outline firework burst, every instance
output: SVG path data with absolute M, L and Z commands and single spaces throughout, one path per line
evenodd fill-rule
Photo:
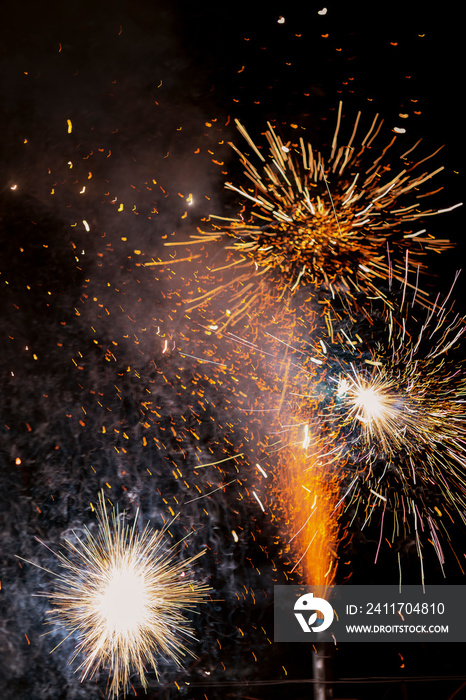
M 392 512 L 394 517 L 393 536 L 414 534 L 422 565 L 420 533 L 427 530 L 440 562 L 444 560 L 439 534 L 446 529 L 447 511 L 457 512 L 463 520 L 466 506 L 466 481 L 464 477 L 466 462 L 466 385 L 463 363 L 456 360 L 457 350 L 466 330 L 464 319 L 447 310 L 446 303 L 440 305 L 434 304 L 424 321 L 418 325 L 419 331 L 411 334 L 407 327 L 416 325 L 413 316 L 410 323 L 391 312 L 387 340 L 371 352 L 362 352 L 358 361 L 353 363 L 337 378 L 335 396 L 329 419 L 339 451 L 341 461 L 345 462 L 351 482 L 347 495 L 347 507 L 354 506 L 367 521 L 382 507 L 383 513 Z
M 436 452 L 441 446 L 462 465 L 464 458 L 463 454 L 466 425 L 465 416 L 466 384 L 462 364 L 454 361 L 454 352 L 466 330 L 464 321 L 460 316 L 448 314 L 445 305 L 431 309 L 416 335 L 409 334 L 404 319 L 400 325 L 391 313 L 387 342 L 374 351 L 365 369 L 352 364 L 350 370 L 341 374 L 337 387 L 337 397 L 342 407 L 340 414 L 353 433 L 360 433 L 364 447 L 369 452 L 375 451 L 378 455 L 394 460 L 401 451 L 416 455 L 426 450 Z
M 240 187 L 228 181 L 225 186 L 241 196 L 241 212 L 236 218 L 212 217 L 214 229 L 191 236 L 191 242 L 198 244 L 227 239 L 226 249 L 233 256 L 227 264 L 214 270 L 234 268 L 235 278 L 189 301 L 189 310 L 204 304 L 228 288 L 230 310 L 234 309 L 233 316 L 244 315 L 261 297 L 275 295 L 279 297 L 305 287 L 326 292 L 331 298 L 339 294 L 348 304 L 355 293 L 380 295 L 390 279 L 406 280 L 406 266 L 415 271 L 422 267 L 420 259 L 428 251 L 440 252 L 452 246 L 448 240 L 436 239 L 420 226 L 421 220 L 441 212 L 432 208 L 422 209 L 422 200 L 435 192 L 422 189 L 444 168 L 429 169 L 426 164 L 440 149 L 425 157 L 415 158 L 420 141 L 403 151 L 400 144 L 401 134 L 395 133 L 378 149 L 383 121 L 376 115 L 367 131 L 359 137 L 360 112 L 356 118 L 350 138 L 345 145 L 338 145 L 343 108 L 340 102 L 334 136 L 327 155 L 317 151 L 301 137 L 284 141 L 270 124 L 265 134 L 269 149 L 267 154 L 252 139 L 244 127 L 237 121 L 238 129 L 252 150 L 253 156 L 244 155 L 234 144 L 230 144 L 240 157 L 247 183 Z M 409 263 L 402 252 L 410 248 Z M 426 302 L 427 296 L 420 291 L 418 296 Z
M 121 688 L 126 696 L 131 672 L 137 672 L 144 688 L 147 687 L 146 667 L 152 667 L 157 675 L 157 656 L 162 655 L 180 665 L 186 655 L 194 656 L 185 645 L 185 640 L 194 638 L 189 622 L 184 613 L 195 608 L 207 595 L 208 587 L 198 583 L 188 576 L 190 565 L 200 554 L 181 562 L 175 563 L 173 549 L 166 551 L 164 545 L 164 531 L 154 532 L 148 527 L 140 534 L 136 532 L 136 523 L 131 527 L 126 525 L 113 509 L 110 520 L 107 514 L 103 494 L 99 495 L 98 515 L 99 525 L 96 537 L 86 528 L 86 540 L 77 539 L 77 545 L 66 539 L 68 556 L 56 552 L 63 572 L 56 575 L 55 591 L 45 595 L 55 605 L 49 612 L 49 622 L 67 631 L 67 636 L 76 635 L 78 641 L 73 661 L 78 655 L 84 659 L 76 670 L 81 672 L 81 680 L 94 677 L 100 668 L 109 668 L 109 693 L 116 698 Z

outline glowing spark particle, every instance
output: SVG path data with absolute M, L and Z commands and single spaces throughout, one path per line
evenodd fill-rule
M 304 436 L 302 445 L 302 449 L 305 450 L 309 447 L 310 441 L 309 426 L 306 424 L 304 427 Z
M 461 206 L 463 206 L 463 203 L 461 202 L 448 208 L 440 209 L 436 212 L 439 213 L 444 213 L 449 212 Z
M 370 489 L 370 492 L 378 498 L 386 502 L 387 500 L 388 499 L 384 496 L 383 496 L 372 489 Z
M 264 469 L 258 464 L 256 464 L 257 469 L 258 469 L 265 478 L 268 478 L 268 476 Z
M 258 503 L 262 511 L 265 512 L 265 509 L 261 501 L 255 491 L 252 492 L 254 497 Z

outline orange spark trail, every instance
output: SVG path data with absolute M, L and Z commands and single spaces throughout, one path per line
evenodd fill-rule
M 298 571 L 303 582 L 314 585 L 333 585 L 337 569 L 337 551 L 339 536 L 340 486 L 333 469 L 327 465 L 313 445 L 313 450 L 306 451 L 300 446 L 291 446 L 280 452 L 279 474 L 277 494 L 283 515 L 281 527 L 287 542 L 292 564 L 291 572 Z

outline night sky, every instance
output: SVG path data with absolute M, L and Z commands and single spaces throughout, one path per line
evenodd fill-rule
M 256 137 L 270 121 L 285 133 L 292 123 L 304 128 L 308 139 L 325 142 L 332 133 L 339 101 L 350 124 L 359 110 L 369 121 L 380 112 L 387 128 L 404 127 L 409 145 L 421 138 L 426 154 L 444 146 L 436 161 L 443 166 L 433 207 L 444 209 L 464 200 L 463 20 L 457 3 L 284 3 L 106 2 L 16 2 L 3 11 L 1 24 L 0 187 L 1 390 L 0 501 L 0 697 L 9 700 L 104 698 L 107 673 L 81 684 L 73 671 L 73 638 L 49 654 L 64 635 L 54 630 L 44 636 L 48 600 L 33 595 L 53 589 L 52 574 L 17 559 L 15 554 L 56 571 L 55 551 L 85 526 L 95 531 L 94 505 L 100 490 L 130 516 L 159 529 L 176 511 L 181 513 L 170 530 L 175 541 L 183 539 L 178 556 L 183 559 L 207 547 L 207 553 L 195 566 L 195 575 L 213 588 L 212 598 L 193 622 L 199 642 L 183 670 L 161 659 L 158 680 L 149 672 L 149 698 L 312 698 L 311 649 L 269 643 L 273 633 L 271 598 L 274 583 L 284 583 L 286 570 L 275 522 L 251 495 L 254 466 L 267 439 L 267 421 L 262 417 L 246 418 L 245 406 L 261 392 L 248 379 L 249 365 L 235 378 L 195 359 L 232 350 L 196 331 L 186 334 L 176 292 L 198 282 L 189 264 L 177 266 L 173 275 L 143 264 L 166 257 L 165 241 L 184 241 L 209 214 L 230 215 L 236 200 L 222 188 L 226 180 L 242 175 L 228 141 L 241 141 L 233 122 L 239 118 Z M 347 645 L 333 655 L 334 697 L 365 699 L 466 698 L 464 665 L 461 645 L 407 644 Z M 465 212 L 460 208 L 429 220 L 429 232 L 457 243 L 454 251 L 427 258 L 431 275 L 423 282 L 430 293 L 446 292 L 463 263 Z M 377 527 L 353 538 L 351 548 L 341 552 L 342 572 L 358 583 L 397 583 L 399 570 L 388 548 L 374 565 Z M 465 583 L 452 549 L 463 563 L 465 527 L 453 522 L 443 578 L 435 558 L 426 556 L 427 582 Z M 411 541 L 400 544 L 406 581 L 419 583 L 419 565 Z M 464 273 L 454 289 L 458 309 L 464 311 Z M 128 696 L 144 695 L 136 677 Z M 229 457 L 220 470 L 210 464 Z

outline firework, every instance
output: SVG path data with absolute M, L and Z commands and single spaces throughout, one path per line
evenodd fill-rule
M 303 403 L 302 391 L 295 401 L 290 400 L 293 386 L 301 384 L 308 388 L 317 384 L 321 375 L 320 366 L 322 361 L 312 355 L 300 353 L 293 340 L 293 332 L 298 328 L 281 329 L 281 339 L 266 332 L 257 346 L 250 344 L 250 351 L 254 356 L 254 372 L 250 376 L 258 387 L 262 376 L 264 392 L 258 394 L 256 402 L 252 400 L 253 385 L 250 381 L 249 392 L 252 401 L 250 422 L 256 416 L 266 415 L 268 425 L 260 427 L 262 453 L 256 466 L 257 472 L 253 493 L 260 505 L 265 504 L 279 535 L 280 554 L 288 573 L 303 583 L 328 586 L 335 582 L 341 505 L 341 472 L 336 469 L 325 435 L 318 420 L 309 421 L 309 405 L 317 406 L 316 399 L 309 390 Z M 227 332 L 225 337 L 233 339 L 233 335 Z M 303 359 L 309 360 L 308 366 Z
M 301 581 L 309 584 L 330 586 L 334 582 L 336 574 L 337 549 L 339 538 L 339 518 L 341 507 L 339 500 L 341 485 L 337 472 L 326 463 L 327 451 L 318 436 L 318 430 L 310 432 L 309 427 L 306 423 L 304 428 L 304 437 L 301 444 L 291 444 L 279 452 L 276 462 L 277 477 L 274 492 L 274 501 L 278 506 L 280 513 L 279 522 L 283 537 L 286 543 L 285 554 L 291 555 L 292 564 L 290 573 L 299 572 Z
M 200 554 L 181 562 L 175 563 L 173 548 L 167 551 L 164 547 L 164 531 L 154 532 L 147 526 L 142 534 L 136 533 L 136 524 L 129 528 L 114 509 L 109 521 L 103 497 L 100 493 L 98 513 L 99 526 L 96 537 L 86 528 L 86 537 L 84 541 L 76 537 L 77 544 L 65 539 L 68 555 L 56 553 L 63 572 L 56 575 L 55 592 L 45 594 L 55 606 L 49 612 L 49 622 L 65 630 L 68 636 L 75 635 L 78 641 L 73 661 L 78 655 L 84 658 L 76 670 L 81 672 L 81 680 L 95 676 L 101 667 L 109 668 L 112 678 L 109 689 L 111 695 L 116 698 L 121 688 L 126 696 L 131 671 L 138 674 L 143 687 L 147 687 L 146 666 L 152 667 L 157 675 L 157 655 L 165 656 L 179 665 L 187 654 L 194 656 L 185 645 L 186 639 L 194 639 L 192 630 L 184 612 L 192 609 L 206 598 L 208 588 L 189 577 L 189 566 Z
M 403 150 L 399 142 L 404 137 L 395 130 L 381 147 L 376 145 L 381 139 L 383 121 L 376 115 L 367 131 L 358 137 L 360 116 L 358 112 L 348 143 L 339 145 L 342 106 L 340 102 L 334 136 L 327 155 L 317 151 L 300 136 L 284 141 L 270 123 L 265 134 L 269 149 L 268 153 L 256 144 L 242 125 L 237 121 L 238 128 L 253 153 L 248 157 L 232 144 L 244 167 L 246 183 L 240 187 L 228 181 L 225 186 L 241 196 L 241 213 L 235 218 L 211 216 L 214 228 L 191 236 L 191 243 L 200 244 L 222 241 L 231 257 L 224 266 L 213 268 L 212 272 L 232 268 L 235 275 L 215 288 L 189 300 L 189 309 L 204 305 L 215 296 L 228 289 L 229 316 L 244 316 L 263 296 L 293 294 L 303 286 L 326 292 L 333 299 L 337 294 L 349 303 L 356 293 L 380 295 L 391 279 L 406 280 L 405 249 L 410 249 L 409 269 L 416 271 L 422 266 L 420 259 L 428 251 L 440 252 L 452 246 L 448 240 L 436 239 L 420 226 L 421 220 L 441 212 L 432 208 L 422 209 L 422 200 L 434 193 L 423 189 L 443 168 L 430 169 L 425 165 L 440 149 L 425 157 L 415 158 L 420 142 Z M 427 295 L 419 291 L 420 298 L 426 300 Z
M 463 319 L 458 315 L 448 314 L 444 304 L 431 310 L 415 336 L 410 334 L 404 321 L 400 325 L 391 313 L 387 342 L 374 351 L 371 358 L 365 360 L 365 369 L 352 364 L 350 370 L 342 373 L 338 381 L 336 394 L 346 423 L 350 425 L 352 433 L 360 431 L 363 445 L 368 452 L 376 451 L 378 455 L 394 460 L 403 449 L 413 456 L 427 449 L 434 451 L 445 445 L 451 457 L 456 455 L 458 463 L 463 463 L 463 442 L 465 430 L 465 412 L 466 384 L 462 364 L 454 361 L 454 352 L 466 330 Z
M 380 525 L 380 536 L 376 559 L 385 536 L 392 542 L 415 541 L 423 575 L 423 542 L 433 546 L 440 564 L 444 563 L 442 540 L 449 542 L 448 524 L 456 513 L 465 523 L 466 481 L 464 474 L 466 463 L 466 379 L 459 349 L 466 332 L 465 320 L 454 312 L 450 302 L 451 292 L 442 304 L 437 299 L 427 311 L 412 306 L 407 314 L 407 290 L 405 285 L 400 306 L 389 305 L 382 301 L 372 303 L 372 313 L 366 316 L 371 330 L 367 333 L 361 323 L 350 334 L 347 316 L 334 329 L 333 343 L 315 328 L 306 334 L 305 329 L 287 344 L 290 357 L 283 374 L 280 409 L 284 417 L 283 438 L 276 449 L 277 478 L 273 498 L 284 515 L 281 519 L 287 532 L 293 564 L 298 563 L 303 578 L 321 584 L 332 583 L 336 553 L 343 531 L 350 523 L 358 523 L 363 528 L 371 521 Z M 374 322 L 378 317 L 387 327 L 378 330 Z M 295 436 L 297 428 L 306 432 L 300 439 Z
M 387 339 L 370 352 L 366 349 L 337 377 L 332 377 L 335 388 L 333 404 L 327 417 L 339 449 L 339 459 L 346 464 L 351 484 L 347 494 L 347 507 L 354 505 L 367 522 L 382 506 L 383 514 L 389 511 L 394 515 L 393 536 L 414 534 L 422 563 L 419 533 L 427 529 L 441 564 L 444 560 L 439 534 L 446 526 L 446 513 L 451 510 L 458 512 L 463 520 L 466 503 L 466 481 L 464 477 L 466 462 L 466 420 L 465 415 L 466 385 L 463 362 L 456 360 L 457 350 L 466 330 L 464 319 L 448 310 L 445 302 L 441 305 L 434 304 L 417 331 L 410 333 L 408 328 L 416 325 L 413 313 L 408 324 L 399 314 L 391 313 Z

